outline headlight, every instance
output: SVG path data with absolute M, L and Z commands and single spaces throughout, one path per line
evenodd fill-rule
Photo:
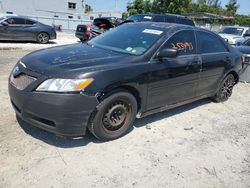
M 36 90 L 37 91 L 41 91 L 58 92 L 68 92 L 79 91 L 83 90 L 87 87 L 92 83 L 94 79 L 90 78 L 92 79 L 49 79 L 45 81 L 40 85 L 38 87 Z
M 236 41 L 233 39 L 229 38 L 228 43 L 232 45 L 236 44 Z

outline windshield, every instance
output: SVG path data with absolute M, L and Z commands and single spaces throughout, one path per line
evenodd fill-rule
M 163 32 L 162 28 L 141 25 L 125 24 L 107 32 L 88 42 L 88 44 L 104 49 L 135 55 L 141 55 L 149 49 L 156 41 L 160 39 L 164 32 Z
M 226 27 L 222 29 L 219 33 L 223 33 L 236 35 L 241 36 L 244 30 L 243 28 L 238 28 L 230 27 Z
M 152 21 L 152 19 L 153 17 L 149 15 L 131 15 L 133 16 L 129 16 L 127 20 L 134 21 L 135 22 L 139 22 Z
M 0 17 L 0 23 L 6 18 L 4 17 Z

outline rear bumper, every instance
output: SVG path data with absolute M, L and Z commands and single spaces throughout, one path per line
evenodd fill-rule
M 98 102 L 95 96 L 90 96 L 82 94 L 62 94 L 39 92 L 30 92 L 20 91 L 10 84 L 9 85 L 9 93 L 12 105 L 16 112 L 17 116 L 26 122 L 32 125 L 53 133 L 64 136 L 81 136 L 85 134 L 87 127 L 89 118 L 91 114 L 95 108 L 97 106 Z
M 88 34 L 87 36 L 86 33 L 76 31 L 75 36 L 80 39 L 84 40 L 88 40 L 89 38 Z

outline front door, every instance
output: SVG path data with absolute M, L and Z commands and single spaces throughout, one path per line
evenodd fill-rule
M 9 18 L 7 21 L 9 25 L 7 27 L 7 37 L 14 40 L 22 40 L 26 38 L 26 30 L 25 19 L 21 18 Z
M 194 30 L 184 30 L 175 34 L 165 43 L 161 49 L 168 48 L 174 48 L 178 50 L 178 54 L 177 57 L 171 58 L 165 58 L 151 63 L 152 68 L 150 74 L 149 73 L 148 91 L 147 110 L 149 110 L 170 105 L 194 98 L 196 94 L 196 90 L 198 85 L 200 69 L 201 69 L 201 62 L 200 58 L 197 54 L 196 43 L 195 37 Z

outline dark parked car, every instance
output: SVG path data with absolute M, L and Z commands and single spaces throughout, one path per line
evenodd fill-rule
M 175 23 L 182 24 L 186 25 L 195 26 L 194 22 L 186 17 L 184 16 L 172 14 L 153 14 L 149 13 L 151 14 L 137 14 L 129 16 L 123 23 L 132 22 L 160 22 Z
M 86 41 L 99 35 L 103 33 L 112 28 L 116 27 L 120 22 L 120 20 L 114 17 L 100 17 L 102 18 L 98 18 L 94 19 L 93 24 L 82 24 L 78 25 L 76 31 L 75 36 L 78 38 L 82 41 Z
M 86 44 L 76 44 L 51 48 L 34 52 L 22 58 L 15 66 L 9 77 L 9 93 L 12 104 L 19 118 L 33 125 L 60 135 L 73 136 L 84 135 L 88 128 L 100 140 L 111 140 L 123 136 L 132 126 L 136 117 L 141 117 L 205 98 L 210 97 L 219 102 L 224 102 L 231 96 L 233 87 L 238 81 L 238 74 L 242 67 L 241 53 L 232 47 L 215 33 L 195 27 L 176 24 L 158 23 L 129 23 L 118 27 L 90 41 Z
M 8 40 L 21 41 L 36 41 L 43 44 L 48 43 L 50 39 L 51 40 L 56 39 L 56 33 L 53 27 L 49 26 L 33 20 L 24 17 L 14 16 L 8 16 L 4 17 L 0 17 L 0 40 L 5 40 L 10 41 Z

